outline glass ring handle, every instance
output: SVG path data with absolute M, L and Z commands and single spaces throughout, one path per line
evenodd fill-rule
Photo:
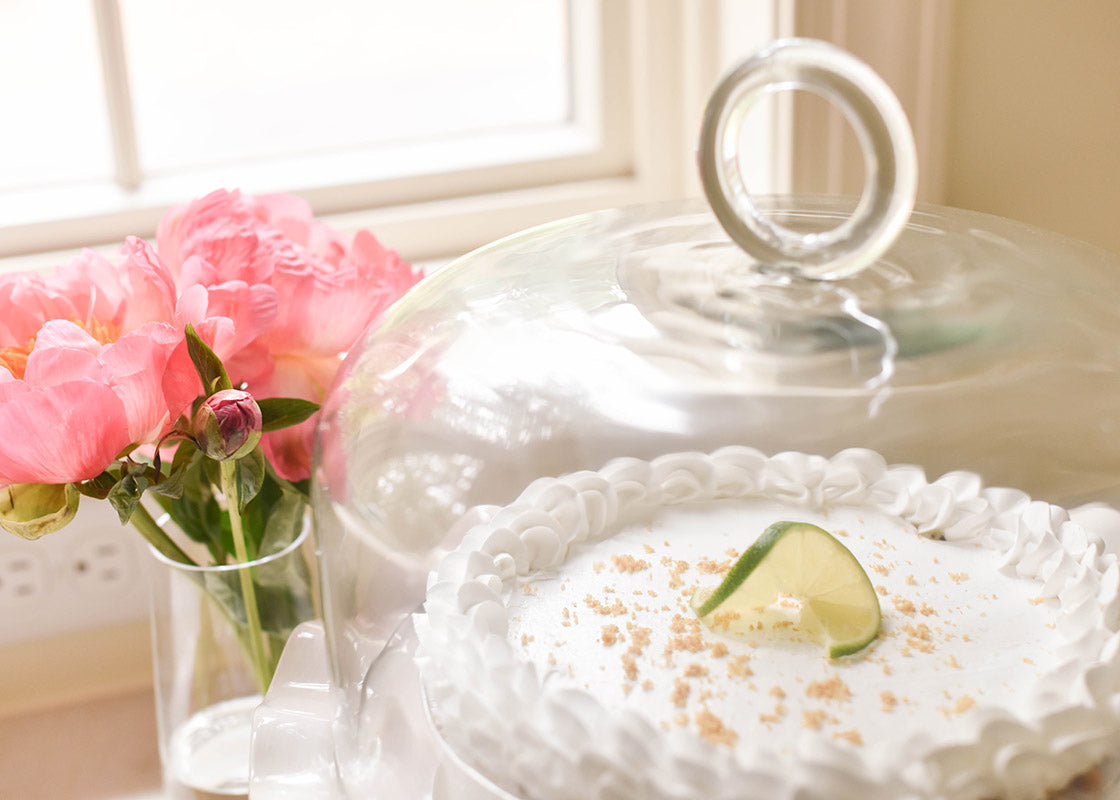
M 916 194 L 917 170 L 915 147 L 907 117 L 894 93 L 869 66 L 845 51 L 825 42 L 807 39 L 787 39 L 776 42 L 733 69 L 721 80 L 709 99 L 703 119 L 698 151 L 701 180 L 712 209 L 728 236 L 761 265 L 805 278 L 832 280 L 850 276 L 871 264 L 887 250 L 910 216 Z M 830 101 L 844 113 L 856 135 L 864 156 L 865 176 L 863 193 L 852 215 L 832 230 L 815 233 L 797 232 L 774 222 L 762 213 L 754 201 L 738 163 L 740 133 L 749 108 L 768 94 L 797 89 L 812 91 Z

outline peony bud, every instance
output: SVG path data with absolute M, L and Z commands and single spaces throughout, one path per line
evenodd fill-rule
M 192 423 L 193 438 L 198 447 L 210 458 L 220 461 L 242 458 L 253 450 L 260 440 L 262 428 L 262 414 L 259 406 L 250 393 L 240 390 L 230 389 L 216 392 L 205 400 L 195 414 Z
M 72 484 L 14 484 L 0 487 L 0 527 L 24 539 L 33 540 L 66 526 L 76 515 L 81 495 Z

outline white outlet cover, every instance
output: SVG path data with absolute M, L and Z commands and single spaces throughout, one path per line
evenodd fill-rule
M 156 567 L 145 541 L 133 527 L 123 525 L 109 504 L 83 498 L 77 518 L 66 527 L 32 542 L 25 541 L 0 530 L 0 645 L 36 639 L 143 618 L 149 614 L 149 572 Z

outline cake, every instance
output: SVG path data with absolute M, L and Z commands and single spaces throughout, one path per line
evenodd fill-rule
M 1015 800 L 1091 793 L 1120 743 L 1120 568 L 1099 537 L 1073 521 L 1068 512 L 1015 490 L 985 487 L 977 475 L 958 471 L 930 481 L 917 466 L 890 466 L 875 452 L 849 449 L 830 458 L 793 452 L 769 456 L 745 447 L 728 447 L 711 454 L 675 453 L 647 461 L 623 457 L 595 470 L 535 480 L 508 506 L 475 508 L 465 517 L 466 533 L 430 577 L 425 605 L 415 619 L 420 667 L 432 720 L 449 749 L 501 788 L 524 800 L 730 798 Z M 787 518 L 810 522 L 834 534 L 862 564 L 880 597 L 882 628 L 871 646 L 835 660 L 793 630 L 732 636 L 702 625 L 688 603 L 695 590 L 714 585 L 769 524 Z

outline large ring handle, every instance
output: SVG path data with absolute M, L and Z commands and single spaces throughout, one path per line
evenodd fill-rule
M 713 211 L 730 238 L 762 265 L 803 277 L 830 280 L 850 276 L 871 264 L 886 251 L 908 219 L 914 203 L 917 183 L 916 152 L 908 120 L 895 95 L 881 78 L 863 62 L 829 43 L 808 39 L 779 40 L 728 73 L 713 92 L 705 110 L 698 151 L 701 180 Z M 844 113 L 855 132 L 863 152 L 865 167 L 864 191 L 851 217 L 832 230 L 818 233 L 801 233 L 782 226 L 764 216 L 753 200 L 738 164 L 740 131 L 750 107 L 769 93 L 795 89 L 811 90 L 833 103 Z

